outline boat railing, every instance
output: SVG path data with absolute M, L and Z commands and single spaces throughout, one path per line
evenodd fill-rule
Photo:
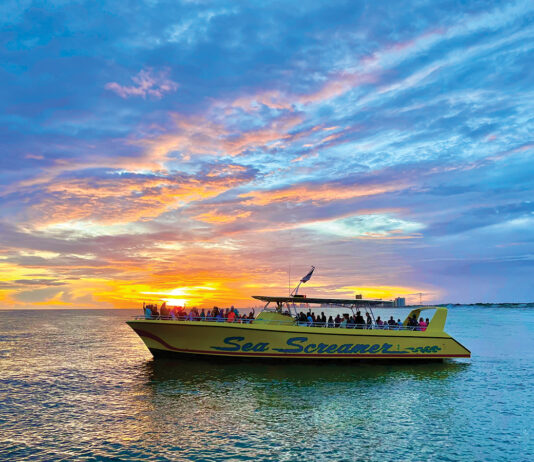
M 333 323 L 313 322 L 306 322 L 296 321 L 293 319 L 289 320 L 263 320 L 260 318 L 232 318 L 234 319 L 219 317 L 205 317 L 183 316 L 176 317 L 168 316 L 155 315 L 151 316 L 135 316 L 134 320 L 157 320 L 180 321 L 193 321 L 216 322 L 220 322 L 240 324 L 265 323 L 271 325 L 286 325 L 290 324 L 304 327 L 327 328 L 343 328 L 356 329 L 379 330 L 414 331 L 420 331 L 427 329 L 419 326 L 390 325 L 386 324 L 382 325 L 374 324 Z
M 419 326 L 407 326 L 395 324 L 393 325 L 386 324 L 382 325 L 376 324 L 365 324 L 343 323 L 329 323 L 317 322 L 313 323 L 307 322 L 299 322 L 295 323 L 300 326 L 315 327 L 343 328 L 356 329 L 386 330 L 407 330 L 411 331 L 424 330 Z

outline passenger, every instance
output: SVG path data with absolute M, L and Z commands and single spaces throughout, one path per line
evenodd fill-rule
M 255 311 L 253 308 L 252 311 L 249 313 L 248 318 L 248 322 L 249 324 L 253 322 L 254 318 Z
M 396 325 L 396 323 L 393 317 L 394 316 L 390 316 L 390 318 L 387 323 L 388 323 L 389 326 L 392 327 Z
M 150 306 L 151 305 L 148 305 L 144 306 L 145 319 L 151 319 L 152 317 L 152 312 Z
M 235 322 L 236 318 L 236 312 L 233 306 L 232 306 L 228 314 L 227 318 L 227 322 Z
M 334 327 L 334 321 L 331 315 L 330 315 L 328 319 L 328 323 L 327 327 L 331 328 Z
M 160 314 L 162 319 L 166 319 L 168 316 L 168 310 L 166 304 L 166 302 L 163 302 L 160 308 Z
M 217 306 L 214 306 L 213 308 L 211 317 L 214 318 L 211 320 L 216 320 L 217 316 L 218 316 L 219 310 Z
M 403 325 L 403 323 L 400 318 L 399 320 L 398 318 L 397 323 L 397 328 L 398 330 L 402 329 Z
M 176 307 L 172 306 L 174 307 L 171 307 L 170 312 L 171 320 L 176 320 L 177 316 L 176 318 Z
M 347 315 L 344 315 L 344 316 L 340 324 L 340 328 L 346 328 L 347 326 L 348 321 L 347 319 Z
M 312 313 L 311 316 L 313 324 L 311 325 L 315 326 L 317 322 L 317 321 L 316 317 L 314 313 Z
M 378 316 L 376 322 L 377 327 L 378 329 L 382 329 L 384 324 L 380 317 L 381 316 Z
M 204 308 L 201 310 L 200 317 L 200 321 L 205 321 L 206 317 L 205 311 Z
M 365 321 L 360 311 L 357 311 L 357 313 L 355 319 L 356 328 L 361 329 L 365 326 Z
M 314 322 L 312 315 L 309 313 L 307 317 L 307 326 L 313 326 L 313 322 Z
M 341 318 L 339 314 L 338 313 L 335 319 L 335 327 L 337 328 L 339 327 L 341 322 Z
M 154 318 L 158 318 L 159 315 L 157 307 L 157 304 L 153 304 L 155 305 L 150 305 L 151 307 L 152 317 Z
M 427 325 L 427 324 L 422 317 L 421 317 L 419 321 L 419 330 L 424 331 L 426 331 Z
M 307 323 L 307 316 L 303 313 L 305 312 L 300 312 L 299 317 L 299 323 L 301 323 L 301 325 L 306 325 Z
M 372 319 L 369 313 L 367 311 L 366 316 L 366 328 L 368 329 L 372 329 Z
M 323 311 L 321 314 L 321 323 L 323 327 L 325 327 L 327 322 L 327 319 Z
M 413 330 L 417 330 L 418 326 L 418 324 L 417 319 L 415 313 L 409 320 L 408 324 L 412 331 Z
M 428 317 L 427 319 L 426 317 L 425 323 L 426 322 L 428 328 L 430 322 Z

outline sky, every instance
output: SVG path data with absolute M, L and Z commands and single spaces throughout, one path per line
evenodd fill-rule
M 166 300 L 190 306 L 253 306 L 252 295 L 285 295 L 314 264 L 316 273 L 300 292 L 317 296 L 385 298 L 405 297 L 409 303 L 453 303 L 534 301 L 534 3 L 530 1 L 414 1 L 405 3 L 368 1 L 47 1 L 3 0 L 0 11 L 0 305 L 10 308 L 132 308 L 144 301 Z

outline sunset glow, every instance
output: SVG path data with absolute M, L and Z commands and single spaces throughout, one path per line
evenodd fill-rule
M 362 3 L 278 3 L 142 2 L 135 10 L 117 2 L 94 7 L 73 2 L 40 7 L 8 1 L 10 13 L 2 17 L 2 118 L 0 144 L 0 299 L 4 308 L 129 308 L 151 301 L 190 306 L 255 306 L 252 294 L 285 295 L 314 264 L 318 270 L 301 291 L 313 295 L 383 298 L 406 297 L 409 302 L 430 302 L 533 301 L 534 210 L 533 73 L 534 3 L 525 1 L 446 6 L 422 4 L 410 9 Z

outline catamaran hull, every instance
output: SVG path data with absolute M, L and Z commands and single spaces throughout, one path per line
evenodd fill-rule
M 411 331 L 328 328 L 272 325 L 220 323 L 195 321 L 136 320 L 127 322 L 139 336 L 154 356 L 199 356 L 216 358 L 291 359 L 307 360 L 348 359 L 426 359 L 431 360 L 451 358 L 470 358 L 470 351 L 443 331 Z

